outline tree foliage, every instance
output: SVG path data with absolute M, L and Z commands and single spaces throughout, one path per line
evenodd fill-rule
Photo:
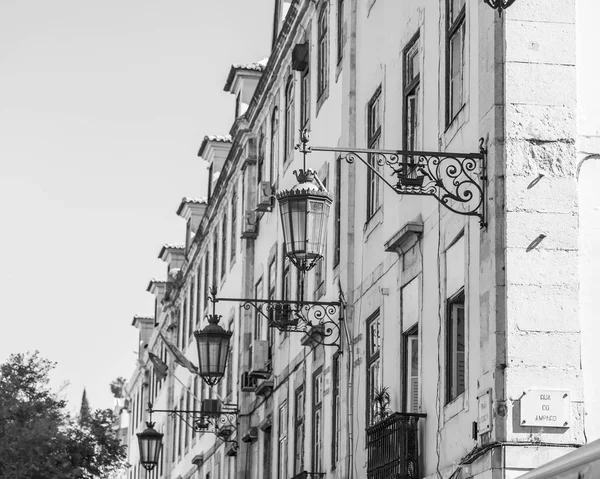
M 125 465 L 125 446 L 121 445 L 112 428 L 114 418 L 111 410 L 97 410 L 91 413 L 85 424 L 80 423 L 65 412 L 66 403 L 50 390 L 48 374 L 56 365 L 35 353 L 11 355 L 5 364 L 0 365 L 0 476 L 16 479 L 43 479 L 51 477 L 69 479 L 104 477 Z
M 124 396 L 124 388 L 126 383 L 126 379 L 122 377 L 118 377 L 110 383 L 110 389 L 112 393 L 115 398 L 123 398 Z

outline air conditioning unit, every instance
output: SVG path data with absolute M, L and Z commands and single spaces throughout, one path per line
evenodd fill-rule
M 251 350 L 251 361 L 250 376 L 260 378 L 268 378 L 271 374 L 270 369 L 269 350 L 269 346 L 267 340 L 256 340 L 252 343 Z
M 221 412 L 221 404 L 220 400 L 216 399 L 203 399 L 201 405 L 201 414 L 206 416 L 217 415 Z
M 241 376 L 241 390 L 245 392 L 253 392 L 255 389 L 257 385 L 257 378 L 253 377 L 249 375 L 249 372 L 243 372 Z
M 241 237 L 245 239 L 255 239 L 258 234 L 258 220 L 256 211 L 247 211 L 244 218 L 242 222 L 242 232 Z
M 268 212 L 272 211 L 272 206 L 273 195 L 271 183 L 268 181 L 261 181 L 258 186 L 257 199 L 257 203 L 256 210 L 262 212 Z

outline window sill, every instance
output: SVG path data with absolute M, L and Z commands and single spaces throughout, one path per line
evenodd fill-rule
M 329 93 L 329 82 L 328 82 L 326 87 L 325 88 L 318 97 L 317 101 L 316 110 L 316 115 L 314 116 L 318 117 L 321 107 L 326 100 L 328 99 Z
M 444 422 L 447 422 L 451 419 L 456 416 L 465 409 L 466 404 L 467 390 L 466 390 L 444 406 L 443 415 L 444 413 Z
M 338 61 L 337 65 L 336 70 L 335 82 L 337 83 L 341 72 L 343 68 L 343 63 L 344 57 L 342 56 Z
M 445 142 L 447 146 L 451 142 L 462 127 L 468 120 L 468 114 L 467 103 L 464 103 L 456 114 L 447 126 L 444 132 Z
M 379 207 L 367 221 L 363 228 L 363 233 L 364 241 L 366 242 L 375 229 L 383 222 L 383 209 L 381 205 Z

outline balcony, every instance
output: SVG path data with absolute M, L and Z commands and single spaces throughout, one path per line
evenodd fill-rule
M 324 479 L 325 477 L 325 473 L 317 472 L 310 472 L 304 471 L 293 476 L 292 479 Z
M 419 479 L 418 454 L 418 419 L 427 415 L 394 412 L 382 420 L 366 429 L 368 456 L 367 479 Z

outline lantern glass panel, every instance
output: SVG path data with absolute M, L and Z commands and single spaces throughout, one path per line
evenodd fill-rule
M 158 463 L 162 447 L 162 442 L 163 434 L 159 433 L 150 426 L 142 433 L 137 433 L 140 456 L 140 462 L 145 469 L 152 470 Z
M 291 247 L 288 251 L 293 253 L 298 257 L 302 256 L 305 253 L 307 244 L 307 203 L 306 199 L 295 199 L 289 202 L 291 217 L 291 225 L 292 235 L 290 239 L 292 243 Z

